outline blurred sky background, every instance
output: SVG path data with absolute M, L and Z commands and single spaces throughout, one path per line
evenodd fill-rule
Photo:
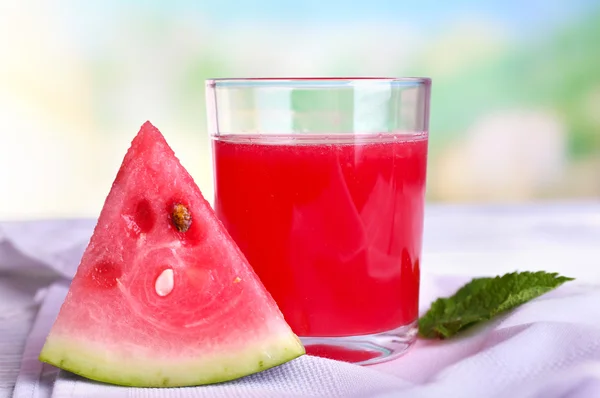
M 144 121 L 150 120 L 160 129 L 208 198 L 212 197 L 212 181 L 204 102 L 204 79 L 214 77 L 309 76 L 427 76 L 433 78 L 428 185 L 429 201 L 466 202 L 503 202 L 600 197 L 600 1 L 590 0 L 418 1 L 370 0 L 344 1 L 208 0 L 140 1 L 0 0 L 0 219 L 70 216 L 97 216 L 128 145 Z

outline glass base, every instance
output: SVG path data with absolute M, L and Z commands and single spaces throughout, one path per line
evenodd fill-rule
M 365 335 L 342 337 L 299 337 L 306 348 L 306 354 L 363 365 L 371 365 L 394 359 L 405 353 L 411 345 L 415 342 L 417 334 L 417 321 L 412 323 L 395 329 L 390 331 L 373 334 Z

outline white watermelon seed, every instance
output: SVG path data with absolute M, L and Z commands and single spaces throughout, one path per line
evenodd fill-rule
M 156 280 L 155 285 L 155 290 L 158 295 L 162 297 L 166 296 L 166 295 L 170 294 L 173 289 L 174 285 L 174 273 L 172 269 L 168 268 L 168 269 L 163 270 Z

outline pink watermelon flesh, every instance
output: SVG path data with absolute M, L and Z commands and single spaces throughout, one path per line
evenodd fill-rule
M 147 121 L 142 127 L 126 155 L 102 210 L 96 227 L 73 280 L 68 294 L 40 355 L 41 360 L 91 379 L 120 385 L 141 386 L 181 386 L 207 384 L 234 379 L 284 363 L 303 354 L 304 349 L 285 321 L 276 305 L 218 219 L 189 174 L 179 162 L 159 131 Z

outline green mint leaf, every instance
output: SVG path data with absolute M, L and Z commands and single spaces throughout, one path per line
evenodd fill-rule
M 476 278 L 462 287 L 451 297 L 437 299 L 425 315 L 419 319 L 419 336 L 426 338 L 448 338 L 480 322 L 485 321 L 535 298 L 574 278 L 560 276 L 556 273 L 541 272 L 517 272 L 491 278 Z

